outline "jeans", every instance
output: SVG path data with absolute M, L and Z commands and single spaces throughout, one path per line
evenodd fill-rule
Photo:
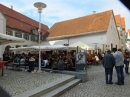
M 112 82 L 113 69 L 114 68 L 105 68 L 105 73 L 106 79 L 106 83 L 108 83 Z M 108 77 L 109 77 L 109 78 L 108 79 Z
M 124 66 L 123 65 L 121 66 L 115 66 L 116 71 L 117 75 L 117 81 L 118 79 L 117 83 L 122 84 L 124 84 L 124 74 L 123 70 Z
M 128 71 L 129 65 L 129 61 L 124 60 L 126 61 L 124 61 L 125 67 L 125 73 L 130 73 Z
M 38 70 L 39 65 L 38 67 L 38 62 L 37 64 L 35 61 L 34 65 Z
M 26 70 L 26 66 L 29 64 L 25 62 L 24 65 Z

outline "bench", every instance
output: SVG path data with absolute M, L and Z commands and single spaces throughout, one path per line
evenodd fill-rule
M 14 70 L 16 67 L 16 69 L 19 68 L 19 69 L 26 64 L 22 63 L 19 63 L 11 62 L 13 63 L 8 63 L 6 64 L 6 68 L 7 70 L 8 66 L 13 67 Z

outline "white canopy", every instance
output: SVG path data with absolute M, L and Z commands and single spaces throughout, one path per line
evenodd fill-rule
M 47 45 L 45 46 L 40 46 L 40 49 L 43 50 L 56 50 L 63 49 L 67 49 L 67 46 L 59 45 Z M 36 48 L 39 49 L 39 46 L 31 46 Z
M 17 48 L 10 48 L 9 50 L 22 51 L 36 51 L 38 49 L 34 47 L 19 47 Z
M 54 50 L 58 50 L 63 49 L 61 50 L 66 49 L 67 49 L 67 46 L 59 45 L 54 45 L 50 46 L 52 45 L 48 45 L 46 46 L 40 46 L 40 49 L 43 51 Z M 39 46 L 32 46 L 30 47 L 22 47 L 14 48 L 10 48 L 10 50 L 17 50 L 17 51 L 21 50 L 28 51 L 26 50 L 35 51 L 39 51 Z
M 27 41 L 25 39 L 21 38 L 19 38 L 12 36 L 1 33 L 0 34 L 0 45 L 11 43 L 21 43 Z
M 69 47 L 78 47 L 76 46 L 80 47 L 85 50 L 93 50 L 93 47 L 90 46 L 80 41 L 69 45 Z

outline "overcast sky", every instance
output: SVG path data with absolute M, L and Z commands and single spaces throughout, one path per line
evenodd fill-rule
M 93 13 L 93 11 L 96 11 L 97 13 L 102 12 L 108 10 L 113 10 L 114 14 L 115 15 L 120 14 L 122 18 L 123 17 L 125 18 L 126 30 L 130 29 L 130 11 L 118 0 L 0 0 L 0 3 L 8 7 L 13 6 L 13 9 L 31 18 L 37 21 L 39 21 L 39 17 L 38 10 L 34 7 L 34 3 L 37 2 L 42 2 L 46 4 L 47 6 L 42 12 L 42 23 L 46 25 L 50 28 L 54 23 L 61 21 L 63 21 L 75 18 L 84 16 L 89 15 Z

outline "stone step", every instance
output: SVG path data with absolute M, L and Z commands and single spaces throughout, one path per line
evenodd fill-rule
M 36 88 L 30 91 L 28 91 L 20 95 L 14 96 L 17 97 L 38 97 L 42 96 L 42 95 L 47 93 L 53 90 L 54 90 L 59 87 L 65 84 L 66 84 L 71 81 L 75 79 L 75 76 L 68 75 L 63 78 L 52 82 L 41 86 L 41 87 Z
M 79 79 L 74 79 L 74 80 L 67 83 L 68 84 L 63 85 L 58 88 L 53 90 L 53 91 L 48 92 L 48 93 L 41 96 L 39 97 L 58 97 L 73 87 L 80 83 L 81 80 Z

